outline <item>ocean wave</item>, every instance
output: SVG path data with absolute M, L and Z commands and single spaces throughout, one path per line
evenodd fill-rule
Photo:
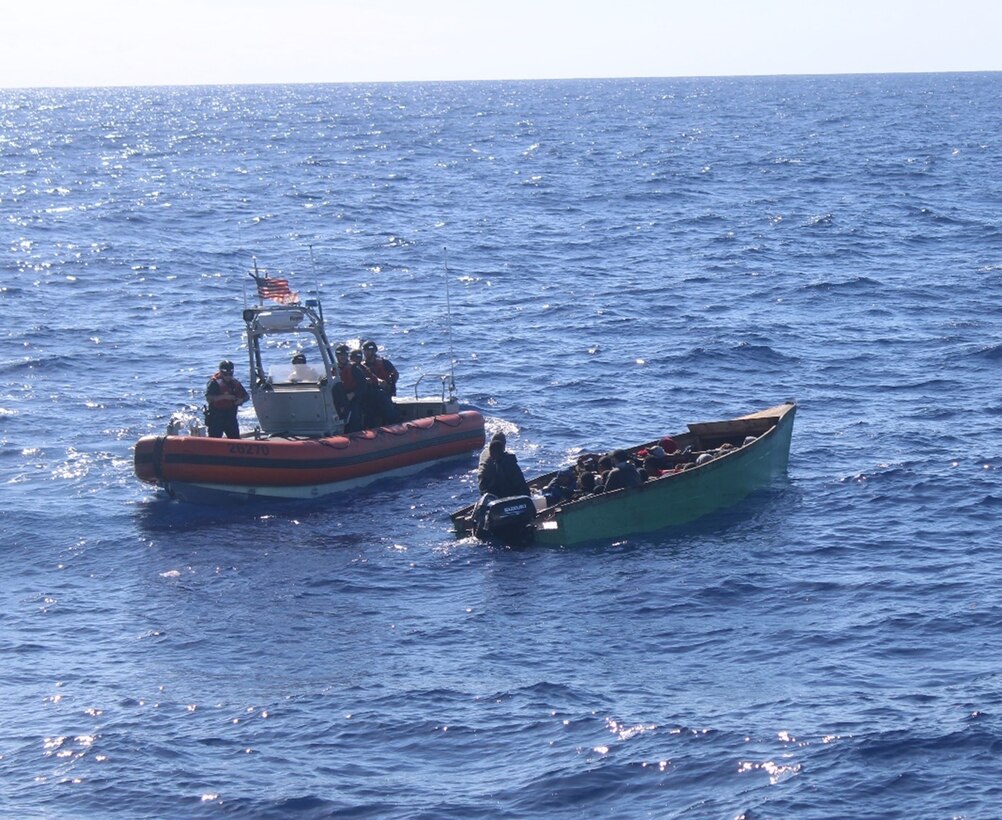
M 794 816 L 990 816 L 999 805 L 995 577 L 1000 464 L 994 366 L 1002 355 L 993 298 L 998 291 L 991 140 L 1000 93 L 996 75 L 966 74 L 0 91 L 6 132 L 0 216 L 11 230 L 2 290 L 8 351 L 0 363 L 0 525 L 5 592 L 1 718 L 7 731 L 0 802 L 12 814 L 108 813 L 201 816 Z M 796 398 L 800 403 L 786 480 L 689 528 L 573 548 L 534 546 L 515 550 L 454 538 L 447 514 L 475 498 L 476 456 L 320 502 L 184 506 L 134 478 L 131 446 L 141 434 L 162 432 L 174 409 L 200 407 L 205 382 L 222 356 L 248 362 L 242 316 L 254 258 L 307 293 L 319 285 L 332 337 L 375 336 L 404 374 L 407 394 L 421 375 L 454 372 L 462 399 L 486 410 L 529 474 L 565 465 L 581 447 L 612 447 Z

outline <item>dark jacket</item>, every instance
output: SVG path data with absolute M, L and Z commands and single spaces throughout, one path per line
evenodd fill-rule
M 556 477 L 547 484 L 542 493 L 547 500 L 547 504 L 551 506 L 562 502 L 571 500 L 574 496 L 577 490 L 577 485 L 576 478 L 571 474 L 559 473 Z
M 621 462 L 609 472 L 606 480 L 605 487 L 606 492 L 622 488 L 635 487 L 639 486 L 643 483 L 643 479 L 635 465 L 630 462 Z
M 498 497 L 505 497 L 531 494 L 528 485 L 514 455 L 508 452 L 504 452 L 499 455 L 491 455 L 480 469 L 478 479 L 480 494 L 490 493 Z

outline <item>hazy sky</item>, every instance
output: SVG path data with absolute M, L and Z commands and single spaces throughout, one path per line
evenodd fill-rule
M 4 0 L 0 41 L 0 87 L 323 82 L 773 74 L 1002 70 L 1002 2 L 995 0 L 608 0 L 233 0 Z

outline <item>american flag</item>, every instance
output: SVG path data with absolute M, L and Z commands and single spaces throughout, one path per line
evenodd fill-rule
M 298 293 L 291 291 L 288 280 L 283 278 L 272 278 L 266 275 L 251 273 L 252 278 L 256 281 L 258 294 L 261 299 L 269 299 L 283 304 L 294 303 L 298 301 Z

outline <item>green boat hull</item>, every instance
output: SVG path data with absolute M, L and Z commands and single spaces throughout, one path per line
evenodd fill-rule
M 752 420 L 770 419 L 771 427 L 752 442 L 700 466 L 644 483 L 641 487 L 591 496 L 546 510 L 536 521 L 535 539 L 538 544 L 571 545 L 590 541 L 609 540 L 681 526 L 736 504 L 755 492 L 766 488 L 787 471 L 796 405 L 790 403 L 734 420 L 689 426 L 694 431 L 700 428 L 721 430 Z

